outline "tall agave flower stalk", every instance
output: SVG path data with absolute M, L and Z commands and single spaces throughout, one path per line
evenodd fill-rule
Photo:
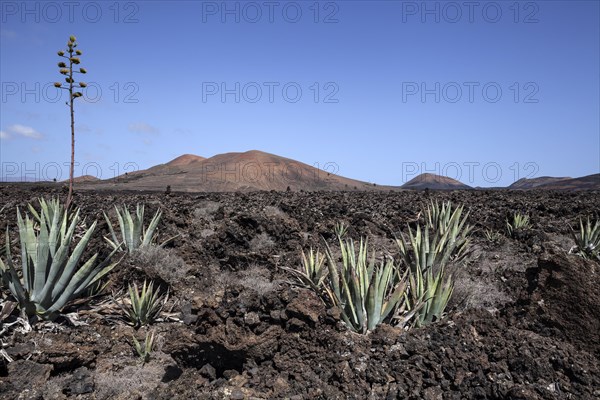
M 12 260 L 8 228 L 6 234 L 6 264 L 0 258 L 0 276 L 18 302 L 20 307 L 29 317 L 53 320 L 70 301 L 84 294 L 87 288 L 94 284 L 111 270 L 117 263 L 109 264 L 110 256 L 103 262 L 96 266 L 97 253 L 79 267 L 79 261 L 95 230 L 95 221 L 71 251 L 75 241 L 73 236 L 80 219 L 78 209 L 69 217 L 57 200 L 48 203 L 40 199 L 41 211 L 35 213 L 33 218 L 17 209 L 18 225 L 21 248 L 22 279 L 20 279 Z
M 71 35 L 67 44 L 67 48 L 57 52 L 58 56 L 67 60 L 67 62 L 63 61 L 58 63 L 59 73 L 65 76 L 66 85 L 60 82 L 55 82 L 54 86 L 60 89 L 67 90 L 69 94 L 69 99 L 66 103 L 70 109 L 71 131 L 71 158 L 69 178 L 69 191 L 66 203 L 66 209 L 70 206 L 72 199 L 74 177 L 75 149 L 74 104 L 75 99 L 83 96 L 83 93 L 75 90 L 80 88 L 84 88 L 88 85 L 83 82 L 77 82 L 74 78 L 76 73 L 86 74 L 88 70 L 80 67 L 77 71 L 75 66 L 80 65 L 80 58 L 82 51 L 76 48 L 78 44 L 75 36 Z

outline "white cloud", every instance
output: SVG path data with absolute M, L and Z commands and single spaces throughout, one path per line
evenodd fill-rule
M 6 132 L 4 131 L 0 131 L 0 139 L 10 139 L 11 136 Z
M 140 122 L 138 123 L 133 123 L 129 124 L 128 129 L 129 131 L 134 133 L 149 134 L 155 135 L 159 133 L 158 129 L 146 123 Z
M 14 124 L 6 128 L 6 131 L 3 131 L 2 138 L 10 138 L 12 135 L 21 136 L 38 140 L 42 139 L 43 135 L 32 127 L 22 125 L 18 124 Z

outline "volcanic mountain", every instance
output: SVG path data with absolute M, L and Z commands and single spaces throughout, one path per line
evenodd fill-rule
M 165 165 L 176 167 L 179 166 L 183 166 L 195 163 L 196 162 L 205 160 L 206 158 L 199 156 L 191 154 L 184 154 L 172 160 Z
M 234 152 L 221 154 L 208 158 L 190 154 L 184 154 L 164 164 L 160 164 L 147 169 L 128 173 L 115 178 L 101 181 L 89 176 L 75 178 L 80 189 L 99 190 L 103 189 L 149 191 L 164 191 L 169 185 L 172 191 L 189 192 L 223 192 L 267 190 L 284 191 L 288 189 L 309 191 L 366 190 L 395 190 L 404 189 L 421 190 L 425 189 L 440 190 L 473 189 L 457 180 L 448 177 L 427 173 L 419 175 L 400 187 L 394 186 L 383 186 L 343 177 L 295 160 L 256 150 L 244 152 Z M 579 178 L 566 178 L 544 177 L 529 179 L 522 179 L 512 184 L 508 189 L 600 190 L 600 173 Z
M 516 181 L 507 188 L 512 189 L 532 189 L 536 188 L 541 187 L 548 184 L 555 184 L 562 181 L 571 179 L 573 178 L 567 177 L 555 177 L 543 176 L 545 177 L 530 178 L 522 178 Z
M 566 178 L 544 177 L 529 179 L 524 178 L 517 181 L 508 187 L 510 189 L 540 189 L 563 190 L 600 190 L 600 173 L 577 178 L 564 177 Z
M 81 175 L 83 176 L 76 177 L 73 179 L 74 183 L 80 183 L 95 182 L 100 180 L 96 177 L 91 175 Z M 64 182 L 69 182 L 68 178 L 67 180 L 62 181 Z
M 250 191 L 261 190 L 285 191 L 288 187 L 292 190 L 316 191 L 321 190 L 388 190 L 393 187 L 380 186 L 339 176 L 295 160 L 259 151 L 253 150 L 245 152 L 221 154 L 208 158 L 187 154 L 176 158 L 168 163 L 155 166 L 148 169 L 134 172 L 95 184 L 89 188 L 102 189 L 146 190 L 150 191 L 163 190 L 169 185 L 173 191 L 196 192 Z
M 403 189 L 425 189 L 444 190 L 467 189 L 471 189 L 471 187 L 457 180 L 447 177 L 428 173 L 424 173 L 417 176 L 400 187 Z

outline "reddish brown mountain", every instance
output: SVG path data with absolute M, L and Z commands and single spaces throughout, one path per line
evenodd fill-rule
M 74 183 L 82 183 L 95 182 L 100 180 L 96 177 L 91 175 L 82 175 L 84 176 L 74 177 L 74 180 L 73 178 Z M 69 182 L 69 180 L 68 179 L 63 182 Z
M 380 186 L 332 174 L 295 160 L 259 151 L 253 150 L 241 153 L 226 153 L 207 158 L 191 155 L 184 155 L 166 163 L 95 184 L 93 188 L 98 189 L 106 188 L 132 190 L 164 190 L 169 185 L 173 191 L 202 192 L 272 190 L 285 191 L 288 187 L 292 190 L 316 191 L 321 190 L 388 190 L 392 187 Z
M 543 176 L 545 177 L 531 178 L 532 179 L 524 178 L 520 179 L 516 181 L 507 188 L 512 189 L 532 189 L 540 187 L 546 185 L 551 184 L 555 184 L 561 181 L 573 179 L 569 177 L 555 177 Z
M 165 165 L 172 166 L 182 166 L 205 160 L 206 158 L 199 156 L 191 154 L 184 154 L 172 160 Z
M 600 190 L 600 173 L 577 178 L 561 178 L 543 177 L 531 179 L 520 179 L 508 187 L 511 189 L 538 189 L 561 190 Z
M 268 190 L 285 191 L 288 187 L 292 190 L 318 191 L 323 190 L 390 190 L 407 189 L 420 190 L 424 189 L 441 190 L 472 189 L 471 187 L 457 180 L 448 177 L 427 173 L 419 175 L 400 187 L 376 185 L 332 174 L 295 160 L 255 150 L 250 151 L 226 153 L 207 158 L 186 153 L 166 163 L 108 180 L 98 181 L 91 177 L 77 177 L 79 187 L 85 189 L 103 189 L 164 191 L 168 185 L 173 191 L 196 192 L 212 192 Z M 544 189 L 563 190 L 600 189 L 600 174 L 577 178 L 563 178 L 543 177 L 532 179 L 521 179 L 508 188 L 512 189 Z
M 447 177 L 428 173 L 424 173 L 417 176 L 401 186 L 404 189 L 426 189 L 443 190 L 466 189 L 471 189 L 471 187 L 457 180 Z

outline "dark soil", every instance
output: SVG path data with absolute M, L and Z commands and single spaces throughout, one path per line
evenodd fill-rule
M 7 357 L 0 356 L 0 398 L 7 399 L 197 399 L 600 399 L 600 263 L 567 254 L 572 245 L 570 226 L 575 227 L 580 217 L 598 217 L 600 200 L 599 192 L 501 191 L 408 192 L 386 193 L 329 193 L 275 192 L 200 194 L 76 193 L 74 200 L 89 224 L 98 219 L 97 231 L 88 253 L 110 251 L 102 236 L 109 233 L 101 211 L 112 213 L 114 204 L 145 202 L 148 220 L 159 207 L 163 209 L 160 238 L 180 235 L 165 248 L 125 257 L 110 275 L 108 294 L 65 311 L 71 316 L 52 323 L 37 323 L 26 334 L 16 329 L 17 310 L 0 325 L 2 347 Z M 407 332 L 385 325 L 365 336 L 347 331 L 335 309 L 329 309 L 315 293 L 292 284 L 293 278 L 279 267 L 297 267 L 301 249 L 333 242 L 333 227 L 339 221 L 350 223 L 350 237 L 368 236 L 374 248 L 397 255 L 393 238 L 423 217 L 418 215 L 431 199 L 449 199 L 470 209 L 469 222 L 474 225 L 472 258 L 457 274 L 455 295 L 446 318 L 429 326 Z M 122 296 L 129 283 L 151 278 L 170 294 L 161 320 L 149 327 L 159 337 L 150 361 L 143 365 L 133 350 L 131 335 L 143 338 L 147 329 L 133 330 L 111 298 Z M 14 255 L 19 255 L 15 211 L 40 196 L 63 195 L 41 186 L 0 185 L 0 219 L 0 232 L 9 229 Z M 505 219 L 517 211 L 528 213 L 534 226 L 514 239 L 505 236 Z M 488 229 L 503 233 L 496 242 L 489 242 L 483 232 Z

